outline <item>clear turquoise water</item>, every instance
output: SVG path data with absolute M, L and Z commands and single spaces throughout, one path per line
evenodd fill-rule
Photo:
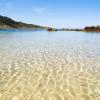
M 100 100 L 100 33 L 96 33 L 74 32 L 54 32 L 40 31 L 18 30 L 4 30 L 0 31 L 0 100 Z

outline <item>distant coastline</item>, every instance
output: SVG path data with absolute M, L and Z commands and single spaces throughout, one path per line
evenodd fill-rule
M 67 29 L 63 28 L 61 29 L 49 28 L 48 31 L 76 31 L 89 32 L 100 32 L 100 26 L 88 26 L 82 29 Z
M 42 26 L 31 24 L 29 24 L 21 22 L 14 21 L 14 20 L 5 16 L 1 16 L 0 14 L 0 30 L 11 29 L 26 29 L 39 30 L 37 29 L 41 30 L 39 29 L 44 30 L 46 30 L 50 32 L 55 31 L 77 31 L 90 32 L 100 32 L 100 26 L 86 26 L 85 28 L 81 29 L 72 29 L 64 28 L 58 29 L 50 27 Z

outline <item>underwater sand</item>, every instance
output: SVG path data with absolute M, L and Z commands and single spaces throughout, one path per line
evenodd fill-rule
M 38 31 L 34 32 L 30 31 L 1 31 L 0 34 L 0 100 L 100 100 L 100 34 L 83 33 L 79 32 L 53 32 L 49 33 L 44 31 Z

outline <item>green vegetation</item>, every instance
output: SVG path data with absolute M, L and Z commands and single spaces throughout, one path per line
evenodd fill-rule
M 48 27 L 47 30 L 50 31 L 59 31 L 55 28 L 52 28 Z
M 89 32 L 100 32 L 100 26 L 88 26 L 90 27 L 86 27 L 85 26 L 84 31 Z
M 70 29 L 66 28 L 68 29 L 62 28 L 61 31 L 83 31 L 83 29 Z
M 21 29 L 25 28 L 26 29 L 46 29 L 46 27 L 36 25 L 23 23 L 24 22 L 18 22 L 13 20 L 9 18 L 4 16 L 0 16 L 0 29 Z

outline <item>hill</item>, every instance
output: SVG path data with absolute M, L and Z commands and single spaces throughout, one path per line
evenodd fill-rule
M 46 27 L 41 26 L 37 25 L 29 24 L 21 22 L 14 21 L 14 20 L 5 16 L 1 16 L 0 14 L 0 29 L 45 29 Z

